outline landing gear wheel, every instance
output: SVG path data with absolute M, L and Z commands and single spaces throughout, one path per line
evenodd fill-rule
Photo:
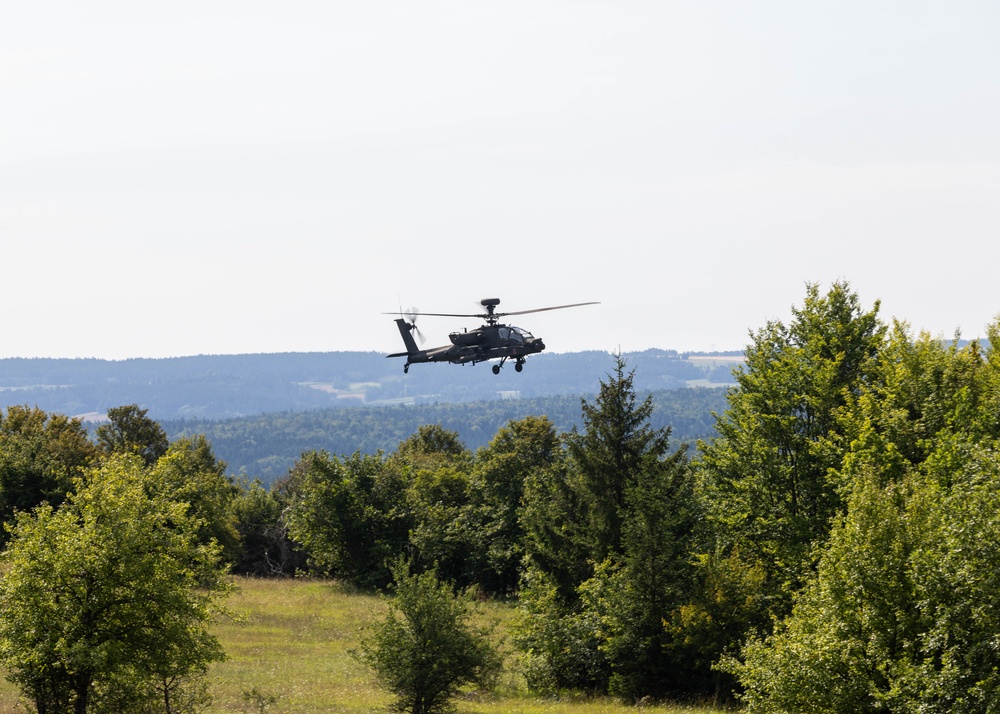
M 499 375 L 500 371 L 500 365 L 492 365 L 492 370 L 495 375 Z
M 515 365 L 515 371 L 519 373 L 522 371 L 523 367 L 523 362 L 518 361 Z
M 405 364 L 404 367 L 404 374 L 406 374 L 408 373 L 409 365 L 410 364 Z

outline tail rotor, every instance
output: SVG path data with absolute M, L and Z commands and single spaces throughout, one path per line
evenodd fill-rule
M 414 307 L 409 307 L 405 312 L 401 313 L 404 318 L 409 324 L 411 332 L 414 333 L 419 344 L 423 345 L 425 341 L 425 337 L 416 325 L 418 317 L 420 313 L 418 309 Z

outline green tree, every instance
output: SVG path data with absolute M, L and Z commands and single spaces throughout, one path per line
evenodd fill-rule
M 40 713 L 139 710 L 139 701 L 159 690 L 169 711 L 170 698 L 178 693 L 169 685 L 204 674 L 209 663 L 224 658 L 220 644 L 206 627 L 219 598 L 228 590 L 216 545 L 198 543 L 195 522 L 188 516 L 186 505 L 158 494 L 147 485 L 148 473 L 134 457 L 126 456 L 111 458 L 84 482 L 58 511 L 45 504 L 30 514 L 19 513 L 8 549 L 3 553 L 4 575 L 0 588 L 0 664 Z
M 849 484 L 852 471 L 869 462 L 874 463 L 885 480 L 897 480 L 911 468 L 923 464 L 936 447 L 940 433 L 962 434 L 974 441 L 1000 438 L 1000 421 L 997 416 L 1000 363 L 992 347 L 985 352 L 978 340 L 960 346 L 957 339 L 948 344 L 925 333 L 913 338 L 906 323 L 895 322 L 882 351 L 877 378 L 868 383 L 840 421 L 850 449 L 846 456 L 841 481 Z
M 233 505 L 237 490 L 231 479 L 226 475 L 226 463 L 217 459 L 208 440 L 202 434 L 189 437 L 182 437 L 170 444 L 167 450 L 154 464 L 149 482 L 154 488 L 161 489 L 164 495 L 175 500 L 189 504 L 189 514 L 199 521 L 198 534 L 202 542 L 207 543 L 214 540 L 221 546 L 224 559 L 232 563 L 239 557 L 240 539 L 236 526 Z
M 434 569 L 415 575 L 409 573 L 406 565 L 400 559 L 394 567 L 395 592 L 389 603 L 389 615 L 383 620 L 375 624 L 362 641 L 359 656 L 360 660 L 373 668 L 383 686 L 396 696 L 391 709 L 412 714 L 429 714 L 449 710 L 449 701 L 464 684 L 472 683 L 491 688 L 503 662 L 489 629 L 470 625 L 472 596 L 455 595 L 447 583 L 439 581 Z
M 624 359 L 617 357 L 615 373 L 602 386 L 594 407 L 583 401 L 586 432 L 569 435 L 569 468 L 540 469 L 525 479 L 523 520 L 529 566 L 522 582 L 516 643 L 525 655 L 530 686 L 545 689 L 575 688 L 595 692 L 612 692 L 624 698 L 637 700 L 646 695 L 663 696 L 689 686 L 692 669 L 665 624 L 690 596 L 692 535 L 698 516 L 694 497 L 692 473 L 684 448 L 669 455 L 669 428 L 655 429 L 649 424 L 653 405 L 649 398 L 639 404 L 633 386 L 634 372 L 626 372 Z
M 276 489 L 267 490 L 258 479 L 251 482 L 241 480 L 232 508 L 240 543 L 240 554 L 232 569 L 234 573 L 258 576 L 290 575 L 306 563 L 299 557 L 289 536 L 284 513 L 289 501 Z
M 529 582 L 537 582 L 542 574 L 555 586 L 562 600 L 574 600 L 577 586 L 587 578 L 593 570 L 587 545 L 585 515 L 576 477 L 565 458 L 559 458 L 551 465 L 531 471 L 525 478 L 520 521 L 524 535 L 525 569 L 535 573 L 530 576 L 522 576 Z
M 897 322 L 882 352 L 877 378 L 865 384 L 840 420 L 849 448 L 836 479 L 846 486 L 846 515 L 839 520 L 821 554 L 818 568 L 787 618 L 770 637 L 753 641 L 745 648 L 743 663 L 730 657 L 727 668 L 739 676 L 752 711 L 988 711 L 997 698 L 995 631 L 1000 608 L 997 577 L 998 483 L 996 398 L 997 362 L 991 348 L 984 354 L 978 342 L 948 344 L 924 334 L 912 340 L 905 324 Z
M 665 625 L 691 596 L 693 572 L 690 562 L 692 536 L 698 516 L 693 494 L 692 474 L 684 449 L 669 457 L 649 464 L 638 473 L 626 492 L 626 515 L 623 525 L 621 566 L 612 576 L 607 609 L 608 635 L 604 647 L 612 668 L 609 691 L 623 699 L 637 701 L 645 696 L 661 697 L 699 691 L 709 674 L 707 668 L 699 670 L 687 651 Z
M 108 421 L 97 428 L 96 435 L 99 447 L 107 454 L 120 453 L 138 453 L 147 465 L 152 465 L 168 450 L 169 442 L 166 433 L 158 423 L 147 416 L 147 409 L 141 409 L 138 405 L 132 404 L 109 409 L 107 413 Z
M 347 458 L 332 456 L 325 452 L 308 452 L 293 469 L 293 496 L 285 517 L 290 536 L 307 551 L 311 562 L 320 569 L 366 587 L 385 585 L 389 580 L 388 559 L 399 554 L 406 546 L 409 522 L 402 484 L 396 472 L 388 467 L 382 455 L 364 455 L 357 453 Z
M 597 577 L 592 577 L 576 588 L 570 597 L 566 596 L 553 576 L 539 567 L 529 567 L 523 575 L 518 600 L 517 616 L 512 623 L 513 643 L 519 652 L 528 687 L 533 691 L 554 694 L 567 690 L 583 691 L 593 695 L 606 693 L 611 674 L 611 666 L 603 647 L 607 633 L 605 605 L 608 599 L 598 597 L 605 580 L 601 569 L 611 563 L 607 561 L 598 568 Z
M 844 484 L 838 477 L 847 445 L 838 428 L 844 411 L 879 374 L 877 360 L 886 329 L 877 318 L 878 305 L 866 312 L 846 282 L 835 282 L 824 296 L 816 284 L 809 284 L 803 308 L 793 309 L 793 321 L 787 326 L 775 320 L 757 332 L 746 352 L 746 367 L 737 373 L 738 388 L 729 393 L 729 408 L 717 421 L 719 437 L 701 446 L 700 493 L 723 555 L 738 552 L 752 570 L 760 566 L 766 578 L 764 601 L 767 615 L 783 615 L 790 609 L 791 593 L 799 587 L 814 565 L 814 548 L 825 540 L 833 518 L 841 508 Z
M 472 510 L 473 496 L 471 482 L 473 455 L 462 443 L 457 433 L 434 424 L 420 426 L 415 434 L 401 442 L 397 450 L 389 459 L 389 465 L 405 485 L 406 502 L 411 521 L 408 543 L 414 567 L 421 569 L 434 568 L 442 578 L 464 587 L 477 580 L 473 556 L 477 543 Z
M 529 416 L 519 420 L 511 421 L 499 430 L 489 444 L 477 453 L 470 481 L 471 499 L 469 518 L 475 539 L 473 555 L 480 561 L 473 578 L 488 593 L 510 595 L 516 590 L 525 553 L 523 528 L 520 517 L 526 481 L 532 473 L 553 467 L 563 459 L 562 445 L 553 425 L 546 417 Z
M 394 455 L 395 460 L 413 466 L 426 467 L 428 462 L 451 465 L 461 461 L 470 461 L 471 455 L 462 443 L 456 431 L 446 429 L 437 424 L 420 425 L 416 432 L 399 444 Z
M 5 415 L 0 412 L 0 519 L 4 523 L 11 523 L 16 512 L 29 510 L 44 502 L 54 506 L 61 504 L 73 487 L 74 479 L 79 478 L 92 463 L 97 453 L 81 421 L 27 406 L 10 406 Z M 0 534 L 0 540 L 6 540 L 6 531 Z
M 584 433 L 573 430 L 567 441 L 569 453 L 579 474 L 580 495 L 589 518 L 589 545 L 593 559 L 598 562 L 612 554 L 620 554 L 622 549 L 622 526 L 627 508 L 626 493 L 642 472 L 665 455 L 669 449 L 669 428 L 655 429 L 649 425 L 653 407 L 651 395 L 640 404 L 633 386 L 634 370 L 626 372 L 626 360 L 620 354 L 616 356 L 614 373 L 601 383 L 599 392 L 593 404 L 581 399 Z
M 817 570 L 789 616 L 770 637 L 748 644 L 743 663 L 732 659 L 725 665 L 739 676 L 750 711 L 839 713 L 895 711 L 956 712 L 966 713 L 996 711 L 1000 686 L 1000 652 L 996 644 L 1000 623 L 1000 552 L 995 546 L 1000 532 L 1000 462 L 993 449 L 963 448 L 964 464 L 943 483 L 939 475 L 911 474 L 899 482 L 883 485 L 884 477 L 874 472 L 859 480 L 851 494 L 846 517 L 834 528 Z

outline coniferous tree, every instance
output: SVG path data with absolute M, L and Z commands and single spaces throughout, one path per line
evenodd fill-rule
M 611 664 L 610 693 L 635 702 L 645 696 L 661 697 L 696 692 L 705 682 L 707 671 L 699 669 L 665 625 L 691 596 L 693 569 L 690 562 L 694 530 L 698 516 L 693 494 L 692 473 L 684 451 L 680 450 L 668 458 L 650 464 L 641 471 L 626 493 L 626 518 L 623 525 L 622 556 L 609 611 L 610 631 L 605 647 Z
M 627 493 L 643 472 L 668 452 L 669 428 L 653 429 L 649 423 L 653 408 L 651 395 L 640 403 L 633 387 L 634 370 L 627 372 L 625 359 L 619 353 L 616 357 L 614 372 L 602 384 L 593 405 L 581 399 L 584 432 L 573 431 L 568 440 L 568 450 L 579 476 L 580 495 L 588 515 L 589 545 L 593 560 L 599 561 L 612 554 L 620 554 L 622 549 L 622 525 L 625 518 Z
M 526 482 L 525 492 L 529 563 L 521 593 L 522 608 L 515 641 L 525 655 L 530 687 L 546 689 L 575 688 L 604 693 L 609 690 L 629 700 L 677 692 L 691 671 L 664 624 L 689 596 L 691 538 L 696 517 L 691 470 L 683 449 L 669 455 L 669 428 L 653 429 L 650 425 L 651 399 L 638 403 L 633 384 L 633 372 L 627 372 L 624 360 L 618 355 L 614 374 L 603 384 L 594 405 L 583 403 L 587 432 L 569 435 L 569 469 L 540 473 Z

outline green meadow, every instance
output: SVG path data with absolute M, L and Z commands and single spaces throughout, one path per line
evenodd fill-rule
M 349 654 L 358 644 L 362 628 L 386 611 L 384 602 L 374 595 L 353 592 L 329 581 L 307 579 L 287 580 L 235 579 L 238 589 L 226 602 L 235 618 L 221 618 L 215 627 L 229 659 L 212 667 L 208 681 L 214 701 L 208 712 L 223 713 L 311 714 L 316 713 L 358 714 L 387 710 L 392 697 L 379 689 L 370 672 Z M 495 693 L 469 692 L 454 700 L 458 714 L 510 713 L 515 714 L 618 714 L 637 710 L 608 699 L 564 698 L 543 698 L 529 695 L 516 671 L 516 662 L 509 656 L 509 665 Z M 18 691 L 7 681 L 0 682 L 0 711 L 4 714 L 26 711 L 18 702 Z M 499 621 L 499 632 L 512 615 L 511 607 L 488 602 L 482 606 L 479 616 Z M 642 709 L 663 714 L 710 714 L 723 710 L 707 707 L 657 706 Z

